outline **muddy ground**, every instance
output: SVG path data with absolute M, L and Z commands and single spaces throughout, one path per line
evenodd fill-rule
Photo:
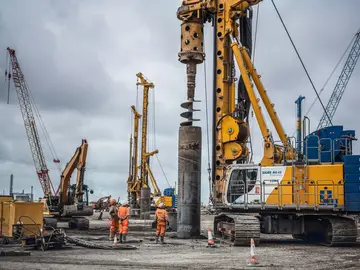
M 264 269 L 327 269 L 332 268 L 345 269 L 360 269 L 360 244 L 354 247 L 340 248 L 334 248 L 311 244 L 297 240 L 293 240 L 291 236 L 262 235 L 261 244 L 256 247 L 256 255 L 260 264 L 256 266 L 247 266 L 250 253 L 250 247 L 234 247 L 225 242 L 217 241 L 217 248 L 207 248 L 207 239 L 182 240 L 174 238 L 175 233 L 169 233 L 164 245 L 154 243 L 154 232 L 149 221 L 132 221 L 130 227 L 129 244 L 136 246 L 138 250 L 103 250 L 91 249 L 73 246 L 61 250 L 35 251 L 31 250 L 31 255 L 26 257 L 0 257 L 0 269 L 108 269 L 218 269 L 249 269 L 257 267 Z M 67 231 L 68 235 L 95 243 L 112 245 L 107 239 L 108 235 L 108 220 L 106 214 L 103 221 L 96 220 L 96 215 L 91 222 L 91 230 L 87 232 Z M 209 216 L 203 216 L 203 228 L 206 229 L 209 222 Z M 60 225 L 66 228 L 66 223 Z

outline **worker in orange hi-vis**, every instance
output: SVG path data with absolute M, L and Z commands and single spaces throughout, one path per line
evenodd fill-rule
M 126 237 L 128 233 L 129 219 L 129 215 L 130 213 L 128 205 L 129 207 L 129 205 L 127 201 L 123 201 L 118 211 L 118 215 L 120 220 L 119 222 L 120 226 L 120 243 L 125 242 L 126 242 Z
M 112 241 L 114 240 L 115 235 L 117 235 L 119 230 L 119 223 L 118 210 L 116 205 L 116 201 L 117 200 L 113 199 L 111 200 L 110 201 L 110 206 L 109 210 L 110 220 L 110 231 L 109 240 Z
M 158 239 L 160 235 L 161 243 L 164 243 L 164 238 L 166 229 L 166 225 L 169 223 L 168 218 L 168 214 L 166 208 L 165 210 L 165 205 L 164 203 L 160 203 L 155 213 L 155 222 L 157 223 L 156 238 L 156 243 L 158 243 Z

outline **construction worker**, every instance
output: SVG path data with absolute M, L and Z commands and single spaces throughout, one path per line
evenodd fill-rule
M 128 233 L 129 219 L 130 212 L 129 211 L 129 205 L 127 201 L 123 201 L 118 211 L 118 215 L 120 220 L 119 222 L 120 226 L 120 243 L 125 242 L 126 242 L 126 237 Z
M 117 200 L 113 199 L 111 200 L 110 201 L 110 206 L 109 210 L 110 220 L 110 231 L 109 240 L 112 241 L 114 240 L 115 235 L 117 235 L 119 230 L 119 223 L 118 210 L 116 205 L 116 201 Z
M 156 238 L 156 243 L 158 243 L 158 239 L 160 235 L 161 243 L 164 243 L 164 238 L 166 229 L 166 225 L 170 224 L 169 223 L 168 218 L 168 214 L 165 208 L 165 204 L 164 203 L 160 203 L 155 213 L 155 222 L 157 223 Z

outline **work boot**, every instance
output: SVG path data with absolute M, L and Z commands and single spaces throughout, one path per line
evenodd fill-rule
M 162 235 L 160 239 L 161 240 L 161 244 L 164 244 L 164 237 Z
M 114 240 L 115 233 L 114 232 L 110 232 L 109 236 L 109 240 L 112 241 Z
M 126 240 L 126 234 L 124 234 L 123 237 L 123 241 L 125 244 Z
M 158 244 L 158 239 L 159 241 L 158 236 L 156 236 L 155 241 L 156 244 Z
M 122 243 L 123 243 L 123 234 L 120 234 L 120 238 L 119 242 Z

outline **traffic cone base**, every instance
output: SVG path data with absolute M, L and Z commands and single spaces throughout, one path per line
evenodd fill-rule
M 250 246 L 250 256 L 249 265 L 254 265 L 259 264 L 259 263 L 255 255 L 255 243 L 253 239 L 251 237 Z
M 208 230 L 208 242 L 207 247 L 216 247 L 216 246 L 213 239 L 212 233 L 210 227 Z

